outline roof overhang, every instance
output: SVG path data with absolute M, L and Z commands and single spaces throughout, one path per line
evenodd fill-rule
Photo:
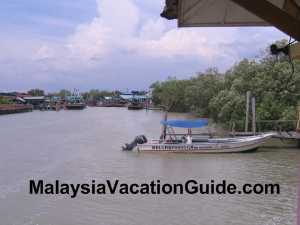
M 160 16 L 170 19 L 178 19 L 178 27 L 206 27 L 251 26 L 274 26 L 296 39 L 300 41 L 300 0 L 166 0 L 166 5 L 164 10 Z
M 299 59 L 300 61 L 300 42 L 299 42 L 297 43 L 296 43 L 290 46 L 290 48 L 289 53 L 292 59 Z

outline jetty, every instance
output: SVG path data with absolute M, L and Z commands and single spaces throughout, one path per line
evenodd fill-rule
M 31 105 L 15 104 L 0 104 L 0 115 L 7 114 L 20 113 L 27 112 L 31 112 L 33 110 L 33 106 Z

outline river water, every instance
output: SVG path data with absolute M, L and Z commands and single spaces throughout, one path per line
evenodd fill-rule
M 257 153 L 208 155 L 194 154 L 157 154 L 130 152 L 123 152 L 119 149 L 123 143 L 131 141 L 137 134 L 146 134 L 151 137 L 158 137 L 160 130 L 159 122 L 163 113 L 152 111 L 129 111 L 125 108 L 89 108 L 82 111 L 37 112 L 0 116 L 0 225 L 7 225 L 103 225 L 147 225 L 186 224 L 221 225 L 225 224 L 240 225 L 291 225 L 296 223 L 298 168 L 300 153 L 298 149 L 270 148 L 261 148 Z M 277 183 L 281 185 L 281 195 L 115 195 L 79 195 L 73 199 L 64 195 L 41 196 L 43 195 L 29 195 L 29 179 L 41 179 L 52 183 L 56 180 L 69 183 L 82 183 L 89 182 L 93 179 L 100 183 L 108 179 L 131 183 L 141 183 L 159 179 L 163 182 L 169 183 L 184 182 L 189 179 L 195 179 L 202 182 L 208 182 L 212 179 L 217 181 L 225 179 L 229 182 L 240 184 L 245 183 Z M 184 115 L 174 114 L 169 117 L 180 117 Z

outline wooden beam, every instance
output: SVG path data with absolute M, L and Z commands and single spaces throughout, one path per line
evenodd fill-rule
M 233 2 L 244 8 L 250 12 L 256 15 L 277 28 L 282 31 L 291 36 L 297 40 L 300 41 L 300 20 L 299 20 L 291 15 L 287 12 L 277 7 L 268 1 L 266 0 L 230 0 Z
M 300 61 L 300 42 L 298 42 L 296 43 L 291 45 L 290 47 L 289 54 L 290 52 L 290 57 L 293 59 L 299 59 Z
M 292 16 L 297 19 L 299 19 L 300 8 L 294 0 L 285 0 L 284 4 L 283 9 L 287 12 Z

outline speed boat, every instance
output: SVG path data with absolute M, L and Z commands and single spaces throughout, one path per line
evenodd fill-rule
M 201 128 L 208 125 L 208 119 L 199 119 L 197 120 L 167 120 L 160 122 L 163 126 L 163 131 L 161 136 L 159 139 L 148 141 L 144 135 L 137 136 L 132 143 L 123 145 L 123 150 L 134 150 L 146 152 L 161 152 L 184 153 L 232 153 L 254 151 L 256 150 L 269 139 L 274 136 L 274 133 L 268 133 L 257 135 L 243 137 L 225 138 L 212 138 L 202 137 L 198 134 L 192 133 L 192 128 Z M 173 127 L 182 128 L 187 128 L 187 134 L 175 134 Z

